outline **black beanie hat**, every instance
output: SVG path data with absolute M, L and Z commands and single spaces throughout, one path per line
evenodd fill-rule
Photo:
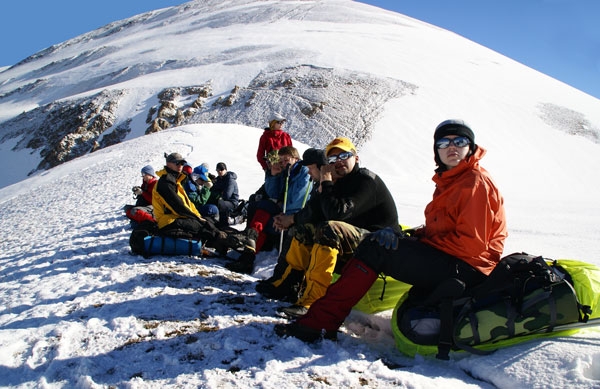
M 316 164 L 319 169 L 322 166 L 327 164 L 327 159 L 326 159 L 324 150 L 320 149 L 310 148 L 305 150 L 303 154 L 302 164 L 305 166 L 313 164 Z
M 439 157 L 437 148 L 436 148 L 435 144 L 438 140 L 450 135 L 464 136 L 470 140 L 469 148 L 471 153 L 476 149 L 475 138 L 474 133 L 469 126 L 464 120 L 458 119 L 450 119 L 444 121 L 437 126 L 434 135 L 434 150 L 435 160 L 438 166 L 442 167 L 443 165 Z

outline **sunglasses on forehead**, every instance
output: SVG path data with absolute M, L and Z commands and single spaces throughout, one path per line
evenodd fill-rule
M 355 155 L 351 152 L 343 152 L 337 155 L 331 155 L 327 157 L 328 164 L 333 164 L 337 162 L 338 161 L 344 161 Z
M 436 148 L 439 149 L 443 149 L 447 148 L 451 145 L 460 148 L 468 146 L 470 144 L 470 140 L 466 137 L 464 137 L 460 136 L 453 139 L 447 138 L 442 138 L 438 140 L 435 144 Z

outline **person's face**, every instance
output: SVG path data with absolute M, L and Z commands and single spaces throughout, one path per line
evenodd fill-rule
M 142 174 L 143 183 L 144 182 L 149 182 L 153 177 L 152 175 L 146 174 Z
M 355 165 L 358 160 L 358 156 L 351 152 L 345 152 L 344 150 L 337 148 L 332 148 L 327 155 L 327 159 L 330 166 L 333 165 L 336 173 L 338 177 L 343 177 L 352 171 Z
M 280 162 L 276 162 L 274 163 L 269 165 L 270 167 L 270 169 L 271 175 L 276 175 L 282 172 L 282 168 Z
M 436 148 L 441 161 L 446 167 L 449 170 L 455 167 L 464 159 L 469 155 L 470 148 L 468 143 L 463 146 L 458 146 L 451 142 L 450 142 L 447 148 L 439 148 L 436 142 Z M 457 138 L 465 138 L 460 136 L 454 135 L 448 135 L 441 139 L 442 140 L 447 139 L 452 141 Z
M 222 176 L 226 174 L 226 170 L 222 169 L 224 170 L 217 170 L 217 174 L 218 176 Z
M 279 130 L 283 127 L 284 121 L 276 121 L 274 122 L 273 123 L 273 129 L 275 130 Z
M 166 164 L 169 169 L 176 171 L 180 173 L 184 170 L 183 169 L 185 162 L 183 161 L 179 161 L 177 162 L 167 162 L 167 164 Z
M 320 181 L 320 169 L 321 168 L 317 167 L 317 164 L 309 164 L 311 165 L 307 165 L 309 175 L 313 181 L 317 182 Z
M 286 155 L 284 154 L 279 156 L 280 158 L 279 162 L 282 168 L 286 168 L 289 165 L 294 165 L 298 160 L 298 159 L 290 155 Z

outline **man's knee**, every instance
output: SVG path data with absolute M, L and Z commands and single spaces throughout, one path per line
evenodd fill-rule
M 354 257 L 362 262 L 368 266 L 372 269 L 379 272 L 382 268 L 384 263 L 389 255 L 389 250 L 382 246 L 376 241 L 370 240 L 368 234 L 361 242 L 356 249 L 354 253 Z
M 315 242 L 321 245 L 330 247 L 335 248 L 339 248 L 341 239 L 339 228 L 334 222 L 328 221 L 317 226 L 314 236 Z

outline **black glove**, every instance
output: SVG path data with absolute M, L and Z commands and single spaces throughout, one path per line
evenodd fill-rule
M 143 192 L 141 187 L 137 186 L 136 186 L 132 188 L 133 194 L 137 196 L 141 194 L 143 193 L 141 192 Z

